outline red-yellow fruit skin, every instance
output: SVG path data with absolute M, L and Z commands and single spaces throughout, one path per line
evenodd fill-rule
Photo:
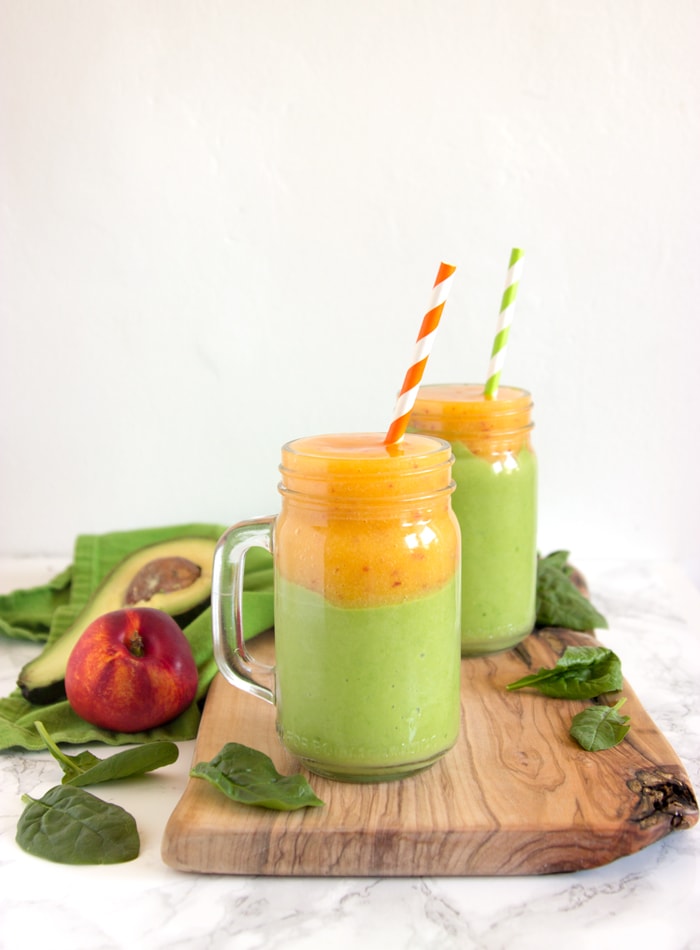
M 65 678 L 66 695 L 73 710 L 89 723 L 108 730 L 129 733 L 144 731 L 166 723 L 181 713 L 194 701 L 198 683 L 197 668 L 189 642 L 175 621 L 164 612 L 151 608 L 118 609 L 103 615 L 89 625 L 79 639 L 68 660 Z M 142 641 L 143 655 L 135 656 L 129 646 L 136 634 Z

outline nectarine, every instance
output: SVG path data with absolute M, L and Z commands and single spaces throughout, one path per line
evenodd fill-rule
M 105 729 L 128 733 L 146 730 L 168 722 L 184 711 L 193 701 L 197 692 L 198 673 L 190 644 L 177 623 L 168 614 L 153 608 L 127 608 L 108 612 L 95 619 L 84 631 L 70 654 L 66 667 L 65 686 L 68 701 L 76 713 L 88 722 Z

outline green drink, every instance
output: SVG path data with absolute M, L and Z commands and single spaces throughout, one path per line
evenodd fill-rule
M 441 384 L 421 387 L 411 418 L 411 429 L 436 435 L 451 441 L 455 458 L 453 473 L 456 486 L 452 505 L 460 525 L 462 552 L 461 638 L 463 655 L 480 655 L 511 649 L 532 631 L 535 617 L 537 503 L 537 464 L 530 442 L 532 400 L 526 391 L 502 386 L 496 398 L 485 399 L 481 385 Z
M 446 638 L 443 631 L 455 628 L 459 596 L 455 579 L 435 592 L 403 602 L 371 607 L 342 607 L 329 604 L 321 595 L 279 579 L 276 594 L 283 607 L 276 625 L 276 665 L 280 684 L 278 730 L 283 744 L 316 771 L 336 777 L 351 776 L 370 770 L 374 779 L 393 776 L 398 762 L 410 772 L 428 765 L 453 744 L 459 729 L 459 705 L 453 699 L 459 691 L 458 634 Z

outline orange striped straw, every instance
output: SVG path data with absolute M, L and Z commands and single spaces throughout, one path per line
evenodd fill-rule
M 426 313 L 416 340 L 412 362 L 406 374 L 395 405 L 393 418 L 384 440 L 384 444 L 396 444 L 403 439 L 432 346 L 435 335 L 451 286 L 456 267 L 442 262 L 435 281 Z

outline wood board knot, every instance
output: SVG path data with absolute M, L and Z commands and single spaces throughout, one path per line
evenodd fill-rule
M 639 797 L 630 819 L 644 829 L 660 823 L 668 824 L 670 830 L 682 830 L 693 826 L 698 821 L 698 804 L 692 788 L 680 778 L 677 772 L 672 767 L 652 769 L 638 769 L 633 779 L 628 780 L 627 785 L 630 790 Z

